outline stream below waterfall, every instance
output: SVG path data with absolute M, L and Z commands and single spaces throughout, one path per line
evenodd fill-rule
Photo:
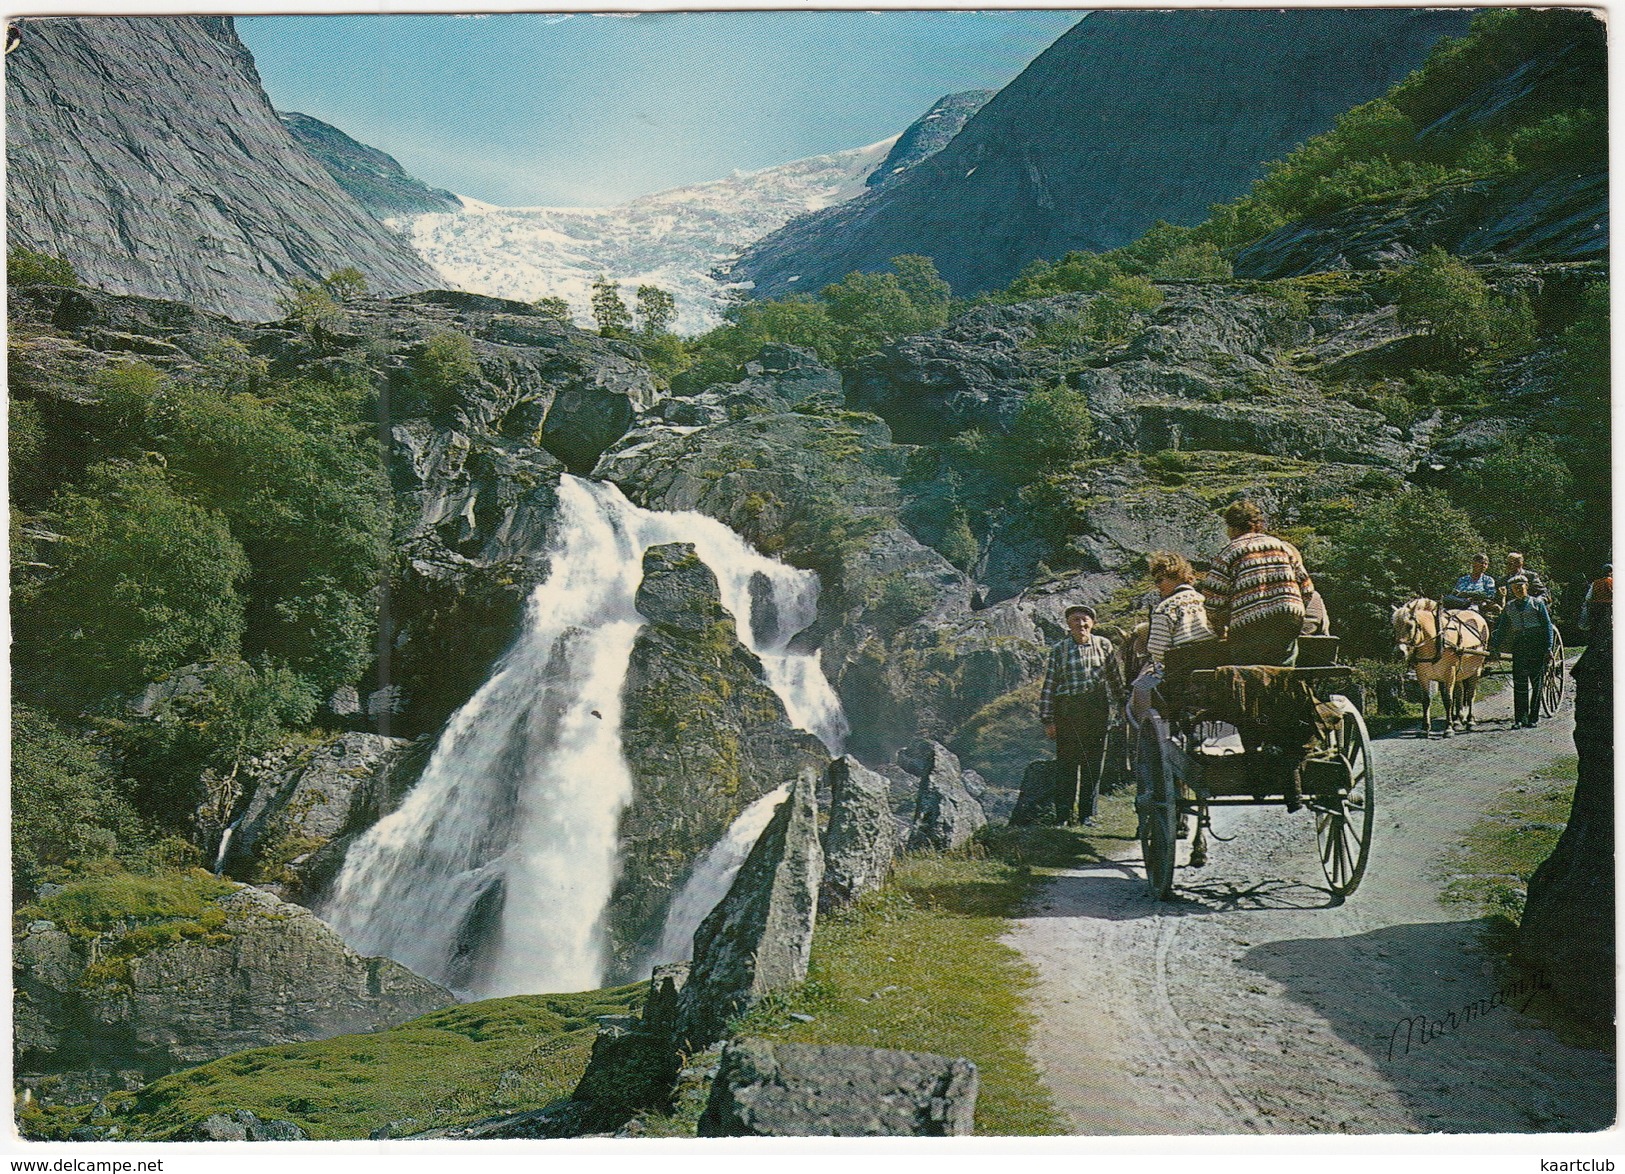
M 321 914 L 362 955 L 384 955 L 468 997 L 596 989 L 609 962 L 604 919 L 617 873 L 619 821 L 634 786 L 621 746 L 622 690 L 641 618 L 633 605 L 647 548 L 686 541 L 717 577 L 722 604 L 735 618 L 740 641 L 761 659 L 765 679 L 782 701 L 791 724 L 815 734 L 832 754 L 840 754 L 848 726 L 815 652 L 791 650 L 790 641 L 816 619 L 818 577 L 759 554 L 726 526 L 701 514 L 651 511 L 630 504 L 615 485 L 565 475 L 560 482 L 549 573 L 528 598 L 522 632 L 475 695 L 449 719 L 419 781 L 400 806 L 354 842 Z M 695 867 L 682 917 L 668 916 L 667 931 L 705 916 L 689 909 L 744 857 L 728 837 Z M 743 814 L 729 835 L 738 840 Z

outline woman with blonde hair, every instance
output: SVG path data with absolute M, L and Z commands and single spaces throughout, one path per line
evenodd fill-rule
M 1204 598 L 1195 587 L 1196 573 L 1188 560 L 1175 552 L 1157 551 L 1148 556 L 1148 570 L 1160 598 L 1151 609 L 1147 641 L 1148 664 L 1133 683 L 1129 711 L 1136 725 L 1149 709 L 1151 693 L 1161 685 L 1166 675 L 1166 658 L 1171 649 L 1200 641 L 1214 640 L 1215 635 L 1208 621 Z

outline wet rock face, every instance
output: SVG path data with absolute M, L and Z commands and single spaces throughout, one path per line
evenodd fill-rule
M 266 320 L 293 278 L 318 279 L 351 265 L 363 272 L 375 292 L 387 294 L 432 287 L 441 281 L 403 242 L 364 211 L 294 140 L 269 106 L 250 55 L 227 17 L 35 18 L 22 23 L 20 44 L 7 58 L 8 221 L 10 242 L 68 259 L 87 282 L 115 292 L 179 299 L 243 320 Z
M 387 959 L 360 957 L 314 914 L 257 889 L 242 887 L 216 901 L 227 916 L 214 941 L 184 940 L 131 955 L 112 953 L 116 933 L 83 940 L 43 922 L 17 938 L 13 977 L 18 991 L 15 1044 L 18 1072 L 139 1070 L 147 1079 L 246 1049 L 392 1026 L 457 1001 L 448 992 Z M 123 964 L 109 967 L 104 959 L 115 957 Z
M 621 821 L 622 870 L 611 902 L 610 933 L 617 977 L 636 978 L 627 968 L 639 951 L 659 938 L 665 907 L 695 860 L 718 842 L 744 807 L 805 767 L 822 766 L 828 757 L 814 736 L 790 727 L 780 700 L 763 679 L 760 660 L 739 642 L 733 619 L 718 600 L 716 577 L 686 542 L 650 547 L 635 605 L 648 621 L 635 641 L 623 695 L 623 748 L 634 782 L 634 796 Z
M 812 941 L 823 862 L 818 833 L 815 776 L 809 772 L 802 774 L 741 867 L 728 894 L 702 924 L 695 936 L 695 955 L 679 998 L 676 1035 L 694 1049 L 721 1038 L 728 1021 L 756 1004 L 765 995 L 805 980 Z
M 833 761 L 825 774 L 831 791 L 829 821 L 823 840 L 825 865 L 820 890 L 820 912 L 825 912 L 856 900 L 862 894 L 880 888 L 889 872 L 897 843 L 896 827 L 892 813 L 889 780 L 847 755 Z
M 928 1054 L 853 1047 L 803 1045 L 744 1038 L 728 1044 L 699 1128 L 699 1136 L 850 1136 L 970 1136 L 979 1081 L 976 1067 L 969 1061 Z
M 422 761 L 409 741 L 354 731 L 333 737 L 315 746 L 293 746 L 272 753 L 252 766 L 246 790 L 250 797 L 233 830 L 221 865 L 227 875 L 274 887 L 282 898 L 310 903 L 336 871 L 349 839 L 395 808 L 415 778 Z

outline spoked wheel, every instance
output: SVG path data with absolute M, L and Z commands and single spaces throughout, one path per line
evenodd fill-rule
M 1564 649 L 1561 637 L 1554 627 L 1553 632 L 1553 645 L 1546 666 L 1540 696 L 1542 716 L 1550 717 L 1555 715 L 1562 699 L 1564 688 Z
M 1166 769 L 1162 749 L 1169 730 L 1161 716 L 1153 712 L 1141 724 L 1135 749 L 1135 776 L 1139 794 L 1150 794 L 1150 807 L 1141 817 L 1141 845 L 1149 892 L 1155 899 L 1166 900 L 1171 893 L 1175 862 L 1177 809 L 1176 788 Z
M 1333 738 L 1333 747 L 1349 769 L 1350 783 L 1346 796 L 1330 796 L 1317 800 L 1314 806 L 1317 838 L 1322 866 L 1331 891 L 1336 897 L 1345 897 L 1356 891 L 1367 865 L 1375 813 L 1374 773 L 1369 736 L 1362 715 L 1345 697 L 1335 696 L 1331 699 L 1343 716 L 1341 730 Z

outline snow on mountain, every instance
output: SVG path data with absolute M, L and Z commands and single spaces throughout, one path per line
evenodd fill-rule
M 501 207 L 462 197 L 464 210 L 393 218 L 386 223 L 407 235 L 416 251 L 455 288 L 528 302 L 547 295 L 567 299 L 578 324 L 590 326 L 591 283 L 602 272 L 619 282 L 629 306 L 639 284 L 654 284 L 673 294 L 678 305 L 677 331 L 697 334 L 718 324 L 732 288 L 710 276 L 714 269 L 737 256 L 744 248 L 797 216 L 842 202 L 865 191 L 865 179 L 887 156 L 895 137 L 865 147 L 808 158 L 703 184 L 677 188 L 603 208 Z

